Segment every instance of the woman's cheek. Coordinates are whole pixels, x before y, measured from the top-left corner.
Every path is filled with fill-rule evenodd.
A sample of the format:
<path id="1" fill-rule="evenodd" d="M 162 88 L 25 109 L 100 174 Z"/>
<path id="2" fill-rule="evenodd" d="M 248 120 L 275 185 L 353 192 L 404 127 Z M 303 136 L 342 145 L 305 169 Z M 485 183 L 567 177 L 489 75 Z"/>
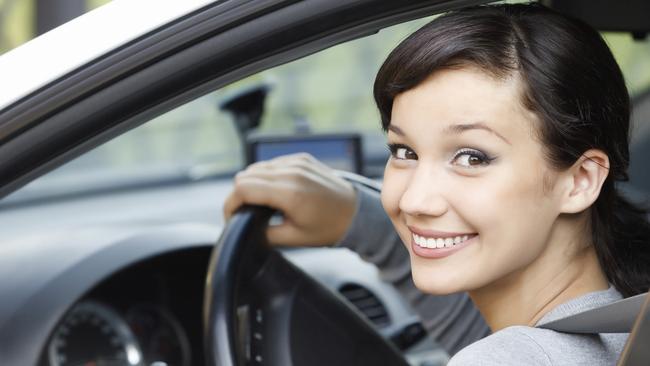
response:
<path id="1" fill-rule="evenodd" d="M 540 182 L 527 172 L 504 169 L 500 169 L 491 174 L 475 180 L 467 180 L 456 185 L 457 190 L 467 193 L 455 197 L 462 198 L 454 202 L 461 217 L 475 230 L 481 234 L 485 244 L 492 248 L 496 246 L 510 246 L 520 242 L 529 235 L 531 240 L 534 234 L 525 232 L 535 227 L 544 216 L 540 211 L 544 205 L 539 199 Z"/>
<path id="2" fill-rule="evenodd" d="M 395 225 L 396 224 L 395 220 L 399 214 L 399 204 L 401 197 L 405 190 L 408 183 L 408 174 L 404 171 L 390 166 L 391 162 L 389 161 L 384 174 L 384 179 L 382 184 L 381 197 L 382 206 Z"/>
<path id="3" fill-rule="evenodd" d="M 519 218 L 521 214 L 529 220 L 533 218 L 529 215 L 542 208 L 539 205 L 543 204 L 542 179 L 536 172 L 531 169 L 520 169 L 517 171 L 514 170 L 501 173 L 501 179 L 490 186 L 490 190 L 494 193 L 492 197 L 495 202 L 500 202 L 501 210 L 505 216 L 513 215 L 513 219 Z"/>

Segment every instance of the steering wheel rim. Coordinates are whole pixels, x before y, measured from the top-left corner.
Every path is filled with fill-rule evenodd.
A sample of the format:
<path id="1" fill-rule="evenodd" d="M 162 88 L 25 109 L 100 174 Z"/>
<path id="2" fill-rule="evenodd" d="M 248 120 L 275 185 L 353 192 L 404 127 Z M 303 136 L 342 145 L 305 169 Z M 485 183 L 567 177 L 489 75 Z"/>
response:
<path id="1" fill-rule="evenodd" d="M 253 364 L 287 365 L 308 365 L 312 366 L 338 364 L 373 365 L 381 364 L 408 365 L 397 349 L 378 334 L 372 325 L 340 298 L 295 267 L 268 244 L 265 233 L 268 222 L 275 211 L 267 207 L 255 206 L 243 206 L 230 219 L 212 253 L 207 276 L 204 303 L 204 327 L 207 364 L 211 366 L 229 366 Z M 373 189 L 378 189 L 378 185 L 364 177 L 343 173 L 345 178 Z M 263 339 L 261 347 L 256 342 Z M 309 323 L 309 330 L 303 325 Z"/>
<path id="2" fill-rule="evenodd" d="M 211 255 L 208 270 L 204 300 L 204 325 L 208 365 L 240 365 L 237 361 L 237 350 L 234 342 L 229 342 L 227 347 L 209 347 L 221 339 L 235 339 L 236 304 L 232 299 L 236 298 L 237 285 L 252 274 L 241 270 L 238 265 L 246 255 L 251 255 L 250 259 L 260 267 L 268 256 L 270 250 L 265 236 L 261 230 L 254 230 L 255 227 L 265 227 L 274 211 L 268 207 L 252 206 L 243 206 L 235 214 L 222 233 L 220 238 Z M 245 240 L 250 241 L 254 246 L 237 245 Z M 213 301 L 217 298 L 222 299 L 228 299 L 228 301 Z M 239 240 L 233 240 L 229 238 L 242 238 Z"/>

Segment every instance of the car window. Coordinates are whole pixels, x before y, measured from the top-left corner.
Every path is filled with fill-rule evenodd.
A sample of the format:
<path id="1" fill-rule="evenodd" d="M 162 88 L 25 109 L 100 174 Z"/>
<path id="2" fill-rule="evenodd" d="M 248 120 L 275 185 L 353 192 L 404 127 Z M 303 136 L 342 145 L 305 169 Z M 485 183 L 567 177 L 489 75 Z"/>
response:
<path id="1" fill-rule="evenodd" d="M 624 74 L 629 91 L 632 98 L 650 89 L 650 49 L 650 38 L 640 39 L 634 39 L 629 33 L 604 32 L 603 36 L 613 53 Z"/>
<path id="2" fill-rule="evenodd" d="M 157 184 L 167 181 L 231 175 L 244 165 L 243 147 L 233 121 L 233 116 L 219 107 L 223 103 L 239 93 L 252 87 L 264 85 L 270 88 L 259 130 L 290 133 L 298 126 L 303 129 L 307 125 L 312 132 L 353 131 L 365 131 L 374 133 L 378 140 L 375 144 L 383 144 L 379 128 L 378 117 L 371 94 L 373 80 L 381 62 L 398 42 L 424 23 L 426 18 L 385 29 L 373 35 L 336 46 L 301 59 L 262 72 L 201 97 L 162 115 L 108 142 L 27 185 L 7 198 L 10 202 L 35 199 L 144 184 Z"/>
<path id="3" fill-rule="evenodd" d="M 339 131 L 364 132 L 365 146 L 374 151 L 384 151 L 384 142 L 379 127 L 379 117 L 372 98 L 372 86 L 376 72 L 390 50 L 404 38 L 430 19 L 426 18 L 394 26 L 370 36 L 335 46 L 307 57 L 259 73 L 203 96 L 160 116 L 118 137 L 38 179 L 6 198 L 4 202 L 30 201 L 63 195 L 111 190 L 128 187 L 229 176 L 244 165 L 244 148 L 233 121 L 233 116 L 219 107 L 238 93 L 257 86 L 269 87 L 269 91 L 259 130 L 264 132 L 277 131 L 289 134 L 298 128 L 308 128 L 315 133 Z M 635 41 L 629 34 L 605 33 L 605 38 L 615 54 L 624 72 L 632 96 L 643 95 L 650 87 L 650 40 Z M 633 142 L 639 143 L 650 139 L 650 116 L 642 116 L 635 119 Z"/>
<path id="4" fill-rule="evenodd" d="M 614 54 L 624 74 L 632 102 L 632 111 L 630 141 L 630 153 L 631 157 L 629 171 L 630 181 L 622 187 L 631 198 L 640 202 L 646 202 L 650 196 L 650 173 L 647 168 L 646 158 L 650 152 L 650 38 L 640 39 L 635 39 L 627 33 L 605 33 L 604 37 Z"/>

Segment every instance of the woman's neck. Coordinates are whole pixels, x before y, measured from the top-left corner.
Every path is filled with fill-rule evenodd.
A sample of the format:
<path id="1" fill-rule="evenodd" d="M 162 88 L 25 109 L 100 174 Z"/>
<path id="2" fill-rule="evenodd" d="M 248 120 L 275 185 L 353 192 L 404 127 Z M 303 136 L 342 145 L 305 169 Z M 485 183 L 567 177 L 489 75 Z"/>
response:
<path id="1" fill-rule="evenodd" d="M 588 293 L 608 289 L 608 283 L 599 263 L 593 245 L 580 245 L 575 239 L 576 222 L 568 226 L 559 223 L 552 234 L 547 250 L 528 266 L 480 289 L 469 291 L 470 296 L 492 330 L 496 331 L 512 325 L 524 325 L 533 326 L 547 313 L 558 305 Z"/>

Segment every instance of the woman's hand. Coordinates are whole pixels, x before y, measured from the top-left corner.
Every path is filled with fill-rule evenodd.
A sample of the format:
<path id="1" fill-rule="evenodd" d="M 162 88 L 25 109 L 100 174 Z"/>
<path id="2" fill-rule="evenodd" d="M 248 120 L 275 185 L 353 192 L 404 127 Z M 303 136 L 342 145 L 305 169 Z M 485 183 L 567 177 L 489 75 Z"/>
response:
<path id="1" fill-rule="evenodd" d="M 226 200 L 224 206 L 224 216 L 226 220 L 243 204 L 265 205 L 281 211 L 285 216 L 282 224 L 268 228 L 267 235 L 269 242 L 273 244 L 296 246 L 304 245 L 313 246 L 321 246 L 335 243 L 343 237 L 352 221 L 356 206 L 356 192 L 351 183 L 336 175 L 332 169 L 326 166 L 308 154 L 295 154 L 253 164 L 237 174 L 234 180 L 234 189 Z"/>

